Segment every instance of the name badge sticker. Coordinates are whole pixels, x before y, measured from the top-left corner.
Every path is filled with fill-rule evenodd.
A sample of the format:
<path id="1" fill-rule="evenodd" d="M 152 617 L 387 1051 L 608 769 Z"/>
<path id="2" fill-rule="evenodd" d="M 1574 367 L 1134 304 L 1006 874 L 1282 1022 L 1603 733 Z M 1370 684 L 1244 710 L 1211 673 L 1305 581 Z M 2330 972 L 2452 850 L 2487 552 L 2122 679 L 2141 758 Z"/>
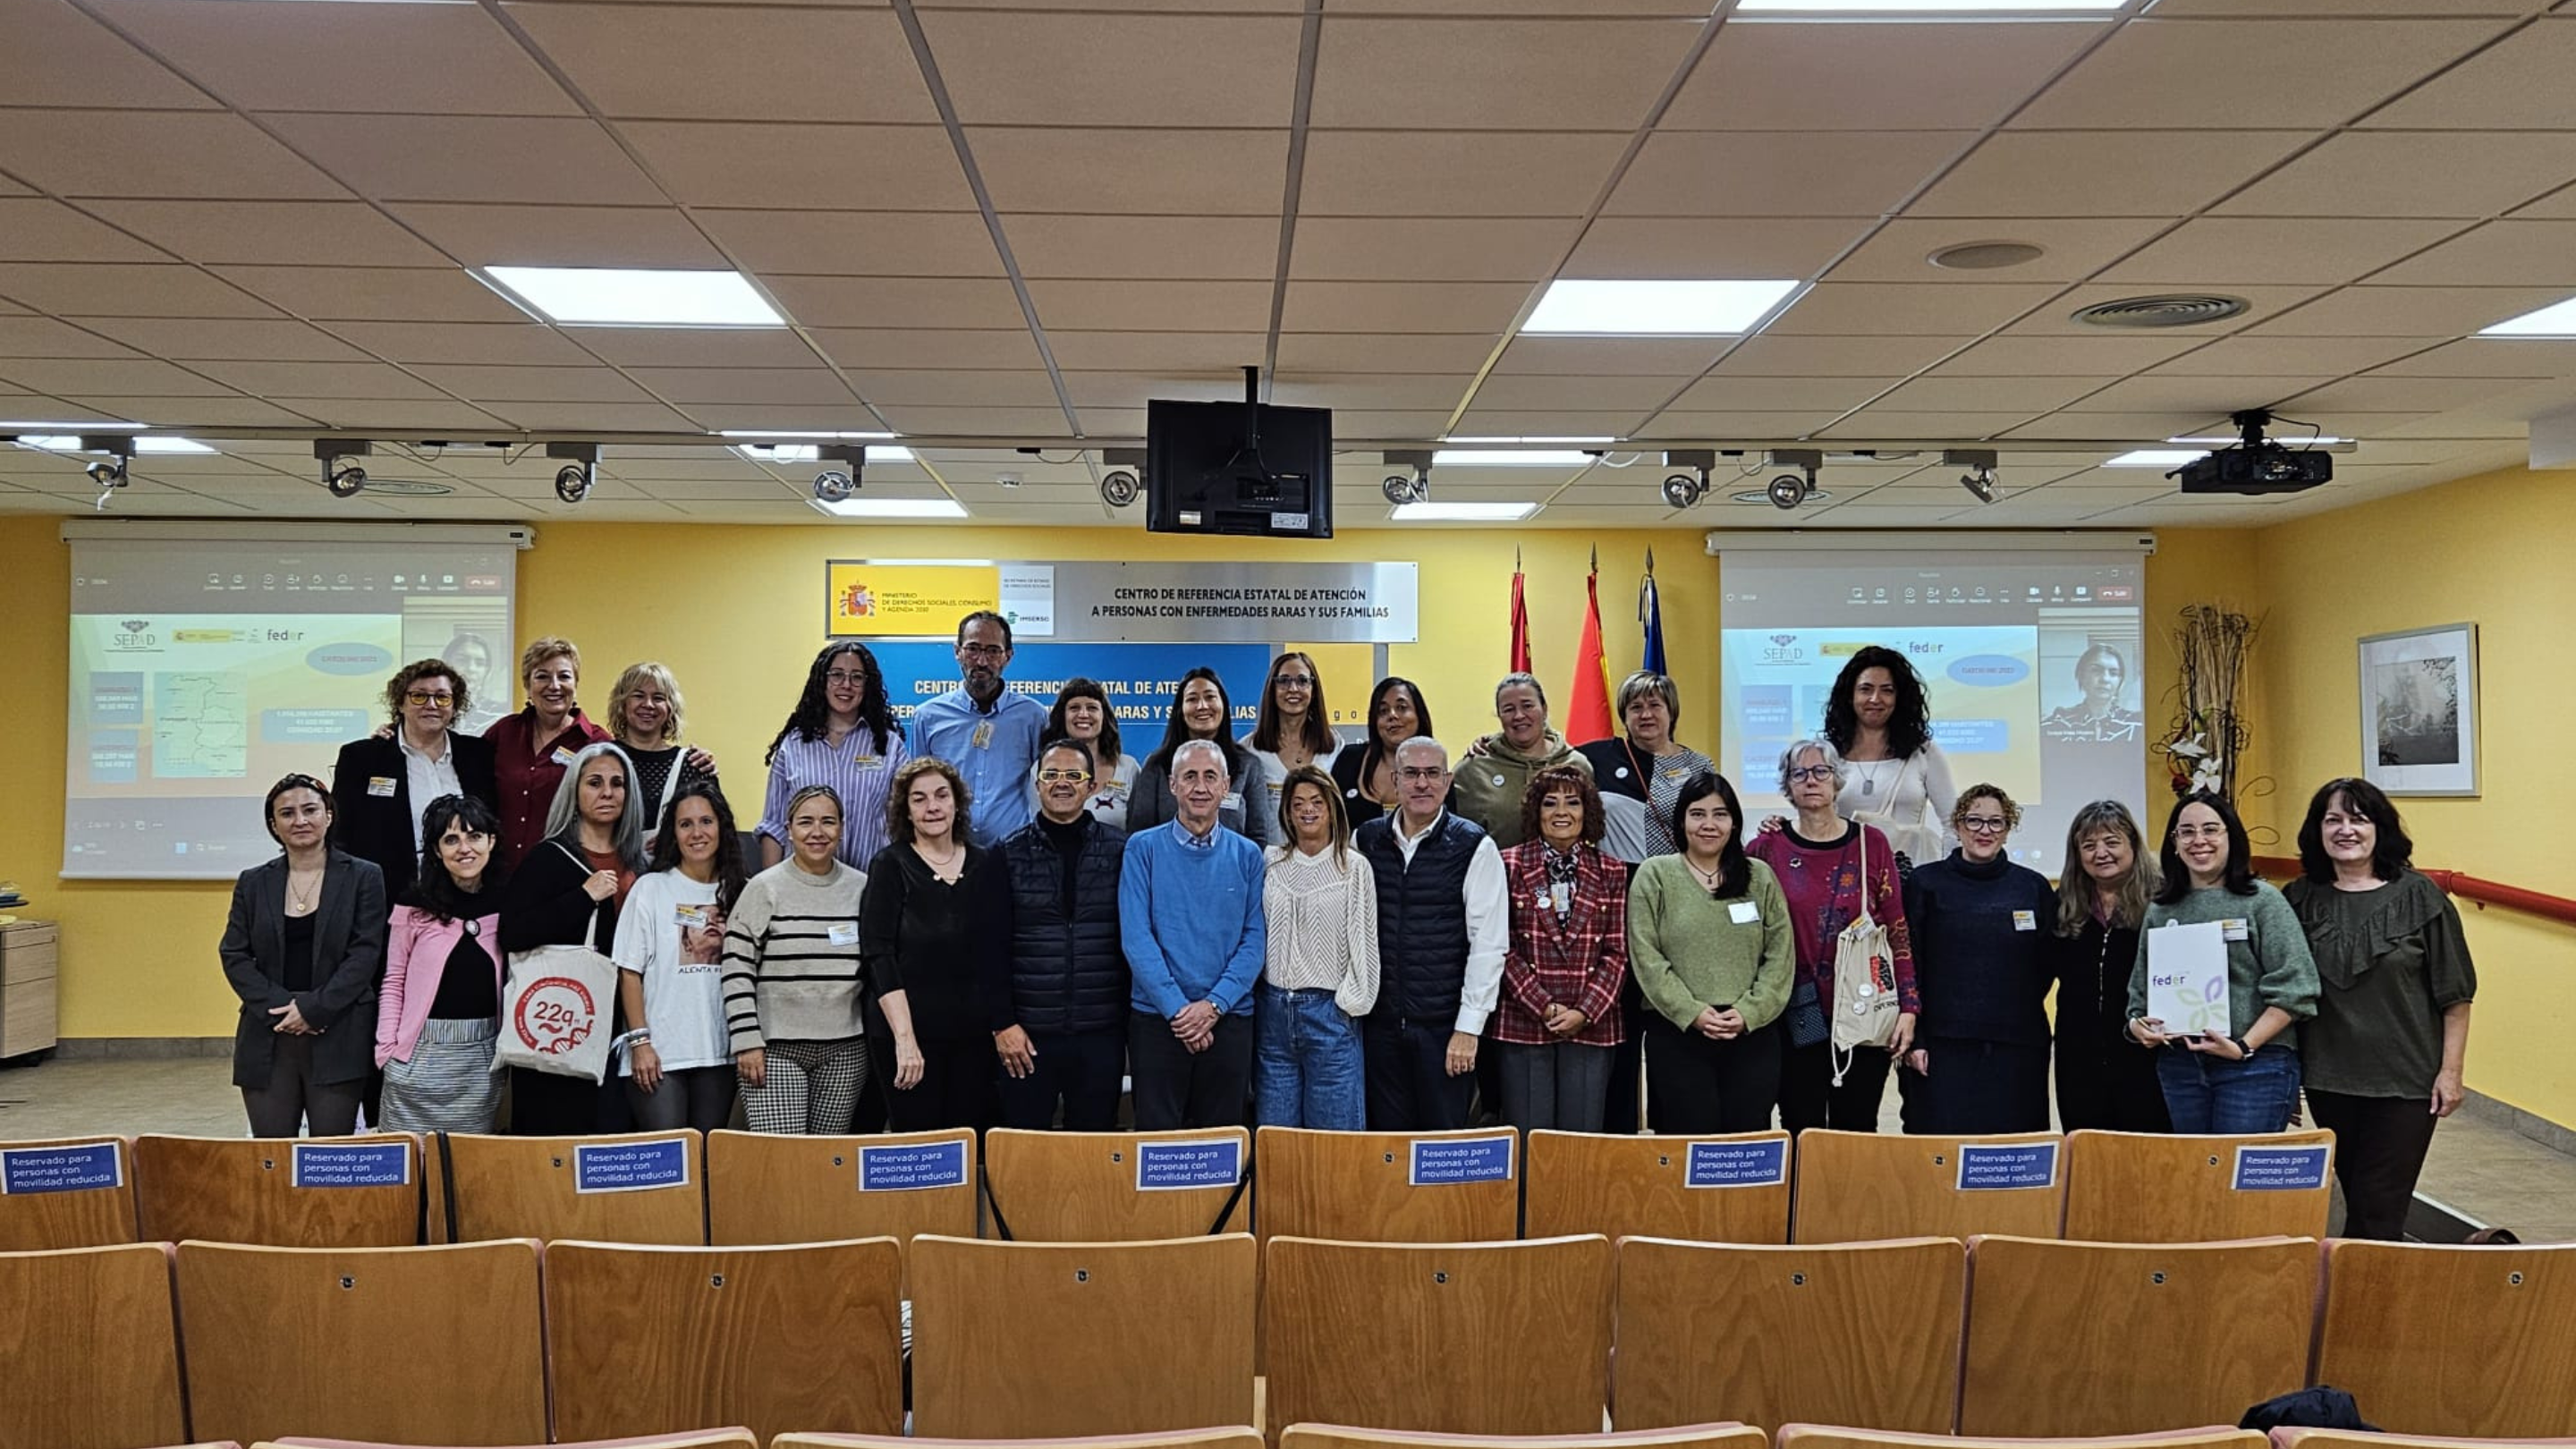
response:
<path id="1" fill-rule="evenodd" d="M 2233 942 L 2243 942 L 2250 940 L 2250 925 L 2247 919 L 2227 919 L 2220 922 L 2224 939 Z"/>
<path id="2" fill-rule="evenodd" d="M 838 921 L 827 924 L 827 939 L 831 945 L 845 947 L 857 944 L 859 937 L 859 928 L 855 922 L 845 921 Z"/>
<path id="3" fill-rule="evenodd" d="M 1694 1142 L 1689 1145 L 1684 1186 L 1690 1189 L 1715 1189 L 1786 1185 L 1788 1178 L 1788 1143 L 1784 1138 L 1735 1142 Z"/>
<path id="4" fill-rule="evenodd" d="M 861 1192 L 921 1190 L 960 1187 L 968 1182 L 966 1141 L 950 1141 L 858 1147 L 858 1187 Z"/>
<path id="5" fill-rule="evenodd" d="M 707 926 L 710 908 L 704 904 L 675 904 L 674 911 L 675 924 L 688 929 L 702 929 Z"/>
<path id="6" fill-rule="evenodd" d="M 1510 1180 L 1513 1175 L 1516 1134 L 1507 1133 L 1469 1138 L 1414 1139 L 1409 1145 L 1409 1183 L 1414 1186 L 1453 1185 Z"/>
<path id="7" fill-rule="evenodd" d="M 367 793 L 370 797 L 381 798 L 391 798 L 396 794 L 397 782 L 393 777 L 376 776 L 368 778 Z"/>
<path id="8" fill-rule="evenodd" d="M 2271 1146 L 2245 1145 L 2238 1148 L 2231 1184 L 2234 1191 L 2311 1191 L 2324 1188 L 2331 1149 L 2322 1144 L 2301 1146 Z"/>
<path id="9" fill-rule="evenodd" d="M 291 1183 L 297 1189 L 367 1188 L 408 1186 L 411 1181 L 409 1147 L 405 1142 L 384 1143 L 295 1143 L 291 1152 Z"/>
<path id="10" fill-rule="evenodd" d="M 2012 911 L 2013 929 L 2017 932 L 2030 932 L 2038 929 L 2036 913 L 2030 909 Z"/>
<path id="11" fill-rule="evenodd" d="M 1242 1142 L 1234 1137 L 1194 1141 L 1139 1141 L 1136 1150 L 1136 1186 L 1138 1191 L 1175 1191 L 1235 1186 L 1242 1178 Z"/>
<path id="12" fill-rule="evenodd" d="M 576 757 L 575 752 L 569 748 L 557 747 L 552 751 L 551 758 L 552 762 L 559 767 L 568 768 L 572 765 Z"/>
<path id="13" fill-rule="evenodd" d="M 1230 791 L 1223 796 L 1220 803 L 1222 809 L 1241 809 L 1244 803 L 1242 794 L 1237 791 Z"/>
<path id="14" fill-rule="evenodd" d="M 2043 1189 L 2056 1185 L 2059 1143 L 2051 1142 L 2011 1144 L 1961 1144 L 1958 1156 L 1957 1190 L 1965 1191 Z"/>
<path id="15" fill-rule="evenodd" d="M 581 1194 L 651 1190 L 689 1185 L 688 1138 L 669 1138 L 656 1140 L 579 1143 L 572 1148 L 576 1192 Z"/>
<path id="16" fill-rule="evenodd" d="M 0 1196 L 115 1189 L 126 1182 L 120 1142 L 110 1141 L 64 1145 L 0 1149 Z"/>
<path id="17" fill-rule="evenodd" d="M 1750 900 L 1739 900 L 1730 903 L 1728 908 L 1729 918 L 1734 925 L 1755 924 L 1759 922 L 1760 914 L 1758 903 Z"/>

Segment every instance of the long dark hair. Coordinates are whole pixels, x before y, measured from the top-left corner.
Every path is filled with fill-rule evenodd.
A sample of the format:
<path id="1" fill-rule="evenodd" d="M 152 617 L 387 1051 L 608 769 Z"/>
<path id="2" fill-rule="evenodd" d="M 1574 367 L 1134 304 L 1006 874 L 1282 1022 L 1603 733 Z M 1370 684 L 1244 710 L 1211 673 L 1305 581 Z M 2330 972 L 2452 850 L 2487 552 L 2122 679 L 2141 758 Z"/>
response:
<path id="1" fill-rule="evenodd" d="M 446 794 L 432 800 L 422 815 L 423 845 L 418 870 L 405 902 L 443 922 L 475 916 L 480 903 L 492 903 L 478 914 L 497 912 L 502 882 L 497 850 L 500 827 L 496 812 L 485 801 L 467 794 Z M 469 893 L 458 887 L 439 852 L 439 841 L 451 825 L 493 839 L 479 890 Z"/>
<path id="2" fill-rule="evenodd" d="M 719 834 L 715 859 L 718 909 L 729 913 L 748 879 L 734 815 L 727 799 L 714 781 L 692 776 L 681 785 L 660 817 L 656 842 L 646 869 L 650 872 L 675 871 L 682 862 L 675 824 L 680 806 L 693 799 L 704 799 L 713 813 Z"/>
<path id="3" fill-rule="evenodd" d="M 874 749 L 885 751 L 893 737 L 894 726 L 881 668 L 871 650 L 854 640 L 836 640 L 824 646 L 812 662 L 798 702 L 764 753 L 764 765 L 774 763 L 780 747 L 791 734 L 806 741 L 822 740 L 828 734 L 830 714 L 826 678 L 834 660 L 845 654 L 854 654 L 862 661 L 867 677 L 858 712 L 858 723 L 871 731 Z"/>
<path id="4" fill-rule="evenodd" d="M 1831 689 L 1824 724 L 1825 737 L 1847 755 L 1857 735 L 1859 721 L 1853 698 L 1861 675 L 1870 668 L 1886 669 L 1897 691 L 1897 702 L 1886 727 L 1890 756 L 1901 760 L 1911 756 L 1930 740 L 1930 721 L 1925 686 L 1909 660 L 1902 654 L 1885 646 L 1869 645 L 1856 650 L 1839 673 Z"/>
<path id="5" fill-rule="evenodd" d="M 1095 745 L 1089 747 L 1096 772 L 1107 773 L 1113 771 L 1122 754 L 1116 713 L 1100 684 L 1086 677 L 1074 675 L 1063 683 L 1051 708 L 1046 736 L 1051 741 L 1073 738 L 1066 721 L 1066 706 L 1070 700 L 1089 699 L 1098 702 L 1102 713 L 1102 726 Z"/>
<path id="6" fill-rule="evenodd" d="M 1711 892 L 1713 898 L 1743 897 L 1749 892 L 1751 876 L 1749 858 L 1743 846 L 1745 816 L 1733 786 L 1722 774 L 1702 770 L 1683 783 L 1677 794 L 1669 822 L 1670 833 L 1679 851 L 1686 852 L 1683 824 L 1692 805 L 1713 795 L 1725 805 L 1735 825 L 1721 851 L 1719 881 Z"/>
<path id="7" fill-rule="evenodd" d="M 2171 905 L 2181 902 L 2193 890 L 2192 878 L 2175 845 L 2175 830 L 2182 810 L 2194 804 L 2206 805 L 2216 813 L 2224 828 L 2229 846 L 2221 880 L 2228 893 L 2245 897 L 2256 893 L 2248 834 L 2234 808 L 2215 792 L 2196 791 L 2178 800 L 2170 814 L 2159 853 L 2162 880 L 2154 899 L 2158 904 Z"/>
<path id="8" fill-rule="evenodd" d="M 1391 756 L 1392 748 L 1381 742 L 1375 723 L 1381 704 L 1393 690 L 1400 688 L 1406 692 L 1413 703 L 1417 716 L 1416 735 L 1437 738 L 1426 700 L 1420 688 L 1410 680 L 1395 675 L 1379 680 L 1372 690 L 1364 719 L 1364 742 L 1359 759 L 1358 779 L 1365 784 L 1381 762 Z"/>
<path id="9" fill-rule="evenodd" d="M 1274 659 L 1265 678 L 1255 728 L 1249 740 L 1252 749 L 1274 753 L 1280 749 L 1282 723 L 1275 699 L 1278 675 L 1283 667 L 1293 661 L 1303 664 L 1312 680 L 1308 709 L 1302 720 L 1301 739 L 1309 751 L 1316 754 L 1329 753 L 1338 744 L 1330 723 L 1320 670 L 1309 655 L 1291 649 Z"/>
<path id="10" fill-rule="evenodd" d="M 2379 787 L 2363 778 L 2347 777 L 2329 780 L 2314 793 L 2296 839 L 2303 874 L 2311 883 L 2332 884 L 2335 875 L 2334 864 L 2326 852 L 2322 838 L 2323 817 L 2339 796 L 2347 812 L 2363 817 L 2373 824 L 2377 833 L 2371 863 L 2373 875 L 2382 882 L 2392 881 L 2411 866 L 2413 842 L 2403 829 L 2398 810 Z"/>
<path id="11" fill-rule="evenodd" d="M 1229 696 L 1221 679 L 1213 668 L 1201 666 L 1189 670 L 1174 687 L 1164 739 L 1147 763 L 1149 767 L 1159 767 L 1168 771 L 1173 752 L 1191 737 L 1183 716 L 1182 701 L 1190 683 L 1203 679 L 1212 683 L 1220 697 L 1221 719 L 1214 741 L 1224 753 L 1230 778 L 1239 782 L 1243 776 L 1244 754 L 1242 744 L 1235 738 Z"/>

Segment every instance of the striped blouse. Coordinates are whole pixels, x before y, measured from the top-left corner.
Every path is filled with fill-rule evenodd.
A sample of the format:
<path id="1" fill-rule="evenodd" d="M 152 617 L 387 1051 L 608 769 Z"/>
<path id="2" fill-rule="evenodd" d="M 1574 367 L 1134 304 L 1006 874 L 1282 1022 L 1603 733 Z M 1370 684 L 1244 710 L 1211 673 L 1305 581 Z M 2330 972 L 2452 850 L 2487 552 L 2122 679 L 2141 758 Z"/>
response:
<path id="1" fill-rule="evenodd" d="M 764 809 L 756 833 L 777 843 L 784 857 L 794 854 L 788 834 L 788 805 L 797 791 L 810 785 L 829 786 L 839 795 L 844 813 L 838 859 L 855 869 L 863 869 L 888 842 L 887 799 L 894 774 L 911 756 L 900 730 L 881 744 L 864 727 L 852 729 L 837 748 L 823 739 L 806 739 L 792 732 L 780 741 L 770 766 Z"/>
<path id="2" fill-rule="evenodd" d="M 844 1040 L 862 1034 L 859 914 L 867 876 L 836 861 L 831 876 L 813 876 L 791 858 L 758 874 L 747 884 L 727 917 L 722 966 L 723 995 L 730 1048 L 735 1054 L 763 1047 L 768 1040 Z"/>

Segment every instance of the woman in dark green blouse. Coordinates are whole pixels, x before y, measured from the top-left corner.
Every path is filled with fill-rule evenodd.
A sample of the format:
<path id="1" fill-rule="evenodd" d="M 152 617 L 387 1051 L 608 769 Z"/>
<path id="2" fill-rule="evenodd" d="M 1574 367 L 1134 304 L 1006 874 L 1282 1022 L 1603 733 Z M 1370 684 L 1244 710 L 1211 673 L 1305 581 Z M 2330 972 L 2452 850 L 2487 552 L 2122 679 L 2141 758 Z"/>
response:
<path id="1" fill-rule="evenodd" d="M 2463 1097 L 2462 1071 L 2476 977 L 2458 914 L 2441 888 L 2411 866 L 2411 841 L 2387 795 L 2364 779 L 2332 779 L 2313 796 L 2298 837 L 2303 876 L 2283 891 L 2305 930 L 2321 981 L 2317 1016 L 2302 1031 L 2307 1101 L 2318 1123 L 2336 1132 L 2335 1170 L 2348 1208 L 2342 1236 L 2398 1241 L 2436 1122 L 2456 1109 Z"/>

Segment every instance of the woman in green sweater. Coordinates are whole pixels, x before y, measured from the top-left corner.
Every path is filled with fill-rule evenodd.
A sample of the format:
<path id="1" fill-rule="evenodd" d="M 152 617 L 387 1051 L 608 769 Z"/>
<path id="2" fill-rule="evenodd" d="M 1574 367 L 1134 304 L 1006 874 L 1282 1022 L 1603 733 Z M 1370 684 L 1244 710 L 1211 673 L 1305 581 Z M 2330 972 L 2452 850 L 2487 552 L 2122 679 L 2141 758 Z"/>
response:
<path id="1" fill-rule="evenodd" d="M 1795 946 L 1788 908 L 1770 867 L 1747 856 L 1741 842 L 1742 812 L 1735 792 L 1723 776 L 1711 772 L 1695 775 L 1679 790 L 1670 827 L 1682 851 L 1645 860 L 1633 872 L 1628 903 L 1629 964 L 1649 1009 L 1644 1022 L 1650 1127 L 1657 1133 L 1690 1134 L 1754 1132 L 1769 1129 L 1778 1094 L 1782 1045 L 1778 1020 L 1786 1006 L 1795 969 Z"/>
<path id="2" fill-rule="evenodd" d="M 2302 1078 L 2296 1022 L 2315 1016 L 2320 983 L 2307 938 L 2298 917 L 2276 888 L 2254 878 L 2246 830 L 2230 805 L 2215 793 L 2197 792 L 2181 800 L 2170 818 L 2162 849 L 2163 883 L 2148 910 L 2129 991 L 2130 1036 L 2159 1051 L 2158 1076 L 2176 1133 L 2234 1135 L 2284 1131 L 2296 1111 Z M 2174 924 L 2220 924 L 2227 958 L 2227 1031 L 2167 1032 L 2163 1020 L 2149 1016 L 2148 964 L 2155 931 Z"/>

